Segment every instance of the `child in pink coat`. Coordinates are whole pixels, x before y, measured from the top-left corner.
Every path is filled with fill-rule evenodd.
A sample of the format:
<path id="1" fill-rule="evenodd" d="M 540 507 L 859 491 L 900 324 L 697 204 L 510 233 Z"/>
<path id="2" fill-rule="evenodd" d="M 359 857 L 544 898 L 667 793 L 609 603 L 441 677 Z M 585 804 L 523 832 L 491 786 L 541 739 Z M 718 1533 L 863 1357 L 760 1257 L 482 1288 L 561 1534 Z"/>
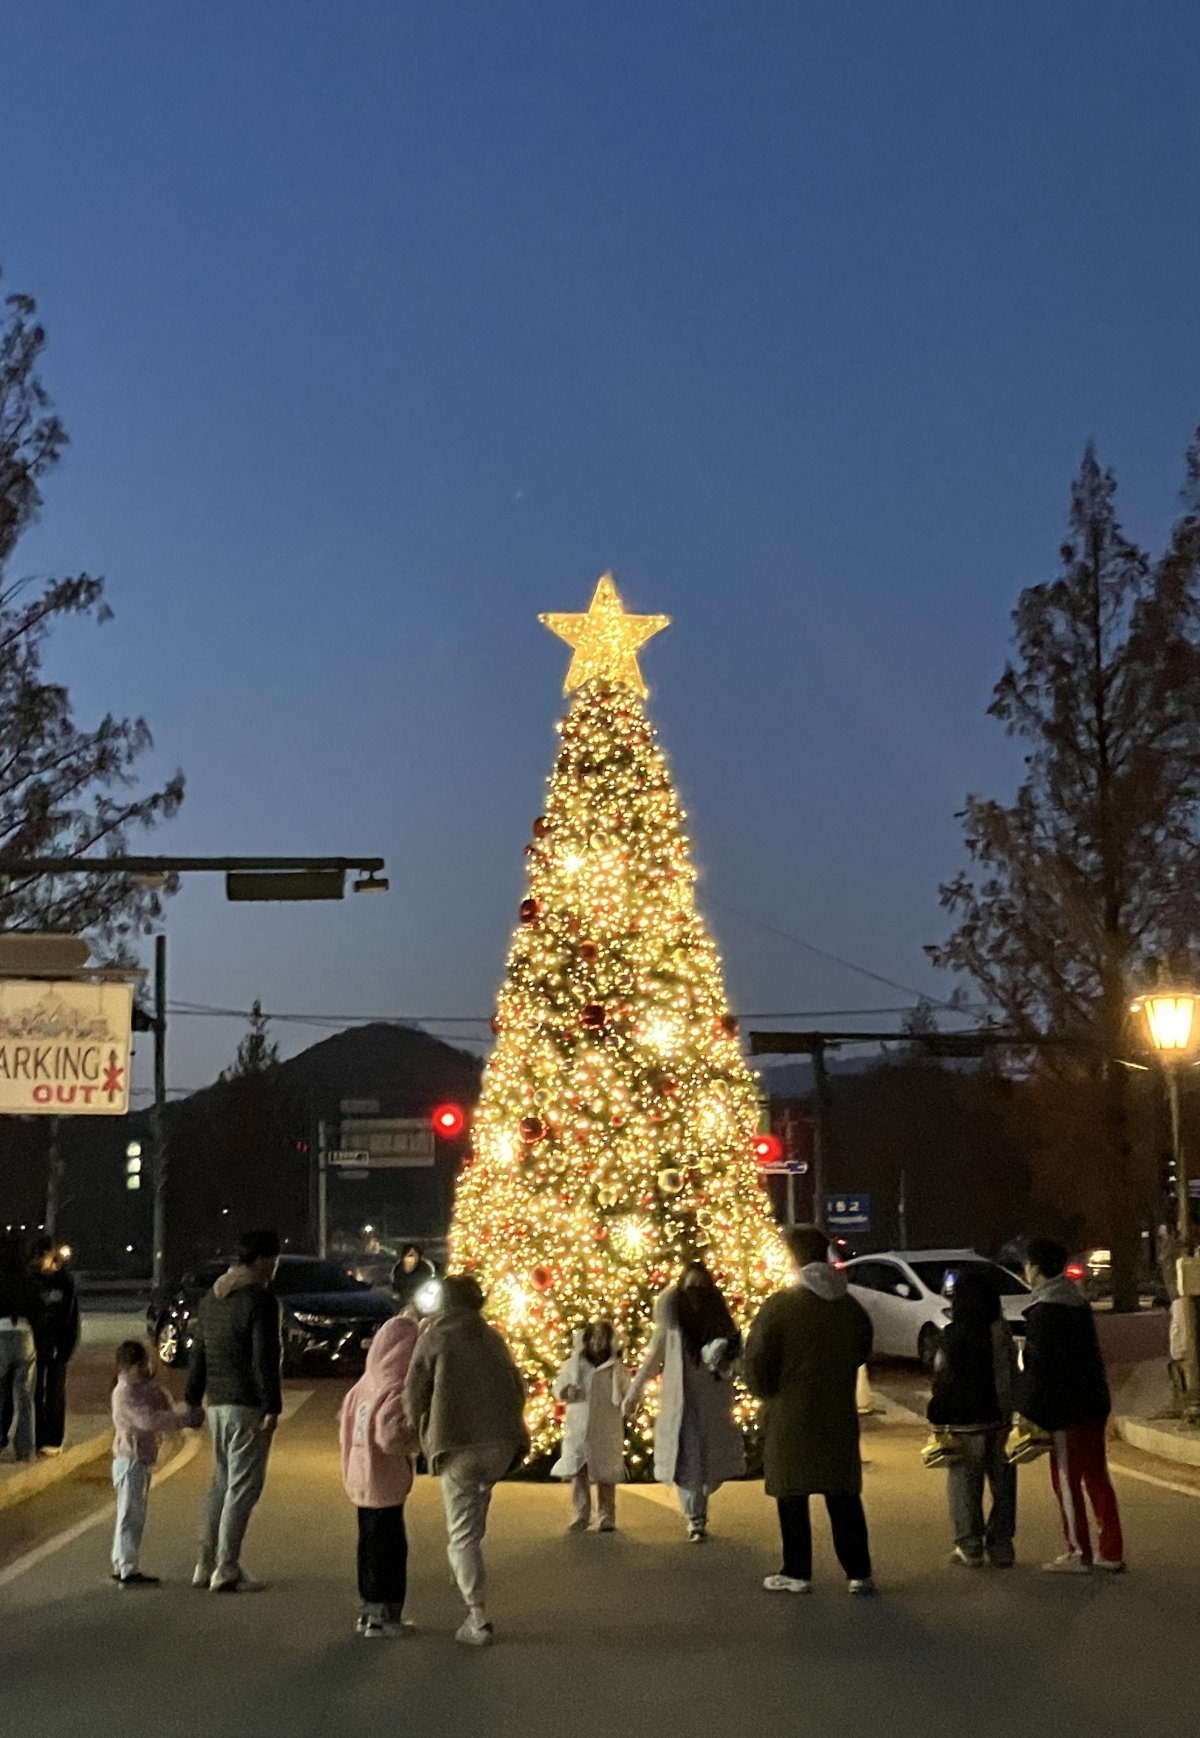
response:
<path id="1" fill-rule="evenodd" d="M 177 1413 L 166 1390 L 152 1378 L 149 1349 L 143 1342 L 129 1339 L 118 1346 L 115 1357 L 115 1378 L 112 1392 L 113 1448 L 113 1484 L 117 1494 L 117 1513 L 112 1556 L 112 1577 L 123 1590 L 158 1586 L 160 1578 L 140 1572 L 139 1553 L 146 1521 L 149 1489 L 163 1434 L 203 1424 L 203 1412 L 196 1408 Z"/>
<path id="2" fill-rule="evenodd" d="M 417 1324 L 400 1315 L 383 1324 L 371 1344 L 363 1377 L 348 1393 L 340 1417 L 343 1484 L 358 1513 L 358 1588 L 363 1607 L 356 1627 L 367 1638 L 412 1634 L 412 1626 L 402 1619 L 406 1590 L 407 1545 L 403 1506 L 413 1484 L 413 1459 L 419 1444 L 404 1415 L 403 1390 L 418 1332 Z"/>

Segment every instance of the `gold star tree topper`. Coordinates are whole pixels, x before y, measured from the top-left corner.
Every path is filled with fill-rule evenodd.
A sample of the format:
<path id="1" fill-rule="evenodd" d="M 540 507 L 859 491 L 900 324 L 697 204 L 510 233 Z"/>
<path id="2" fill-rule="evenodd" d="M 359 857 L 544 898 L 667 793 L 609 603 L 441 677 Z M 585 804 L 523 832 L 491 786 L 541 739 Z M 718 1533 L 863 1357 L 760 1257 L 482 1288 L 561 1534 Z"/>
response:
<path id="1" fill-rule="evenodd" d="M 566 696 L 593 679 L 628 686 L 644 699 L 649 694 L 636 660 L 639 647 L 671 624 L 667 615 L 636 616 L 625 613 L 610 572 L 600 577 L 587 613 L 541 613 L 539 620 L 574 649 L 563 692 Z"/>

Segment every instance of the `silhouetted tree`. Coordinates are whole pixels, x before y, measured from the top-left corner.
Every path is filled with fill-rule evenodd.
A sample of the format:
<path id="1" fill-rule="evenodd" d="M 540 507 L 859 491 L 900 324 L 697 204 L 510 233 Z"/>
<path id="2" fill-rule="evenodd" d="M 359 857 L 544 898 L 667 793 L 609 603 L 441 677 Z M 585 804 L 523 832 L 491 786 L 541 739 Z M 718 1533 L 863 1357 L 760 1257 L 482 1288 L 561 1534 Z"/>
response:
<path id="1" fill-rule="evenodd" d="M 248 1019 L 248 1031 L 239 1043 L 233 1067 L 222 1077 L 227 1079 L 248 1076 L 262 1075 L 279 1064 L 278 1045 L 269 1038 L 269 1020 L 263 1011 L 261 1001 L 255 998 Z"/>
<path id="2" fill-rule="evenodd" d="M 130 835 L 176 813 L 185 787 L 180 773 L 150 794 L 134 794 L 133 767 L 152 741 L 146 721 L 107 715 L 91 730 L 76 725 L 66 688 L 44 679 L 42 663 L 46 639 L 56 623 L 74 615 L 109 620 L 103 580 L 86 573 L 35 583 L 11 575 L 11 562 L 21 536 L 41 515 L 41 481 L 59 462 L 68 438 L 37 372 L 46 337 L 31 297 L 10 293 L 0 307 L 0 861 L 38 855 L 121 854 Z M 0 882 L 0 928 L 90 931 L 97 945 L 115 954 L 127 937 L 146 931 L 160 911 L 159 895 L 125 878 L 74 877 Z"/>
<path id="3" fill-rule="evenodd" d="M 1040 1057 L 1074 1092 L 1082 1070 L 1096 1114 L 1091 1157 L 1105 1201 L 1119 1306 L 1136 1306 L 1135 1261 L 1139 1217 L 1151 1207 L 1131 1153 L 1124 1054 L 1129 996 L 1149 956 L 1191 957 L 1200 941 L 1200 864 L 1195 841 L 1200 798 L 1200 657 L 1197 650 L 1197 575 L 1200 568 L 1200 445 L 1187 454 L 1192 501 L 1157 564 L 1123 535 L 1115 510 L 1115 479 L 1088 449 L 1072 491 L 1069 532 L 1057 578 L 1023 591 L 1014 614 L 1016 656 L 995 687 L 990 713 L 1026 747 L 1025 776 L 1011 805 L 971 795 L 963 813 L 970 867 L 941 888 L 941 902 L 957 923 L 948 941 L 927 950 L 939 966 L 969 974 L 1018 1034 L 1063 1036 L 1070 1058 Z"/>

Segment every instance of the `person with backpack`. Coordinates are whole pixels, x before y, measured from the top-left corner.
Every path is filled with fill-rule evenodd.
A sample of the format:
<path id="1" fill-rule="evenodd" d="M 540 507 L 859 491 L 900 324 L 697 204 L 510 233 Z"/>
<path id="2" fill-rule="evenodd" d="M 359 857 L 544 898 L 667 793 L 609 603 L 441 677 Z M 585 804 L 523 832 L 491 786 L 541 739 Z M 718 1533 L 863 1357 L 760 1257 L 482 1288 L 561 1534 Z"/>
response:
<path id="1" fill-rule="evenodd" d="M 1106 1428 L 1111 1409 L 1110 1393 L 1091 1306 L 1079 1288 L 1065 1274 L 1069 1254 L 1063 1244 L 1049 1239 L 1033 1239 L 1026 1248 L 1026 1279 L 1034 1294 L 1025 1315 L 1026 1337 L 1019 1397 L 1020 1415 L 1051 1436 L 1050 1464 L 1053 1487 L 1059 1505 L 1067 1550 L 1044 1566 L 1049 1572 L 1086 1575 L 1094 1569 L 1119 1574 L 1126 1568 L 1120 1513 L 1107 1465 Z M 1090 1502 L 1098 1527 L 1098 1552 L 1093 1554 L 1086 1502 Z"/>
<path id="2" fill-rule="evenodd" d="M 999 1292 L 987 1273 L 967 1269 L 956 1276 L 951 1299 L 951 1319 L 944 1330 L 935 1363 L 933 1389 L 926 1416 L 935 1428 L 949 1432 L 953 1451 L 947 1463 L 949 1509 L 954 1540 L 951 1563 L 973 1569 L 987 1563 L 1000 1569 L 1013 1566 L 1018 1471 L 1006 1458 L 1005 1447 L 1015 1405 L 1016 1355 L 1012 1337 L 1002 1315 Z M 985 1482 L 991 1494 L 991 1509 L 985 1521 L 983 1504 Z"/>

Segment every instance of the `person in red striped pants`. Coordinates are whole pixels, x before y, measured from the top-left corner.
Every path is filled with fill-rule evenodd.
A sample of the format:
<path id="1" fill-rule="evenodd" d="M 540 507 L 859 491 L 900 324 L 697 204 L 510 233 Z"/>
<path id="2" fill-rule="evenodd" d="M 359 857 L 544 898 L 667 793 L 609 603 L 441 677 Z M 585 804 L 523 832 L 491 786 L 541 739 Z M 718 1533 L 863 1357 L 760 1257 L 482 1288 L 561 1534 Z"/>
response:
<path id="1" fill-rule="evenodd" d="M 1025 1317 L 1026 1335 L 1020 1391 L 1020 1414 L 1052 1436 L 1051 1476 L 1062 1519 L 1067 1550 L 1044 1567 L 1050 1572 L 1085 1575 L 1097 1570 L 1120 1574 L 1127 1568 L 1119 1510 L 1107 1465 L 1106 1428 L 1111 1409 L 1111 1398 L 1091 1307 L 1083 1293 L 1065 1274 L 1068 1250 L 1055 1240 L 1034 1239 L 1026 1249 L 1026 1278 L 1034 1293 Z M 1096 1522 L 1097 1542 L 1093 1551 L 1088 1506 Z"/>

